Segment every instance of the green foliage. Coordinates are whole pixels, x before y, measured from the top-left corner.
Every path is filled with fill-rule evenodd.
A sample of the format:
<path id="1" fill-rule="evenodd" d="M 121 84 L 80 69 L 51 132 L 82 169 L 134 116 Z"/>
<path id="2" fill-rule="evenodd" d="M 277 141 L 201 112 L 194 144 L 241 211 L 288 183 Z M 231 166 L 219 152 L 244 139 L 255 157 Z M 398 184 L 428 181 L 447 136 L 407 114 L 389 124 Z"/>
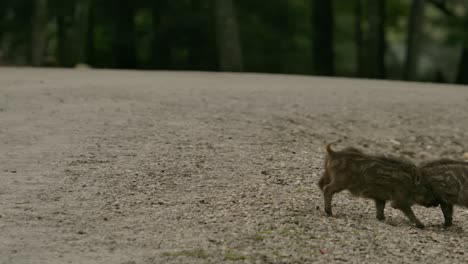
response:
<path id="1" fill-rule="evenodd" d="M 91 3 L 89 12 L 86 57 L 86 62 L 94 67 L 111 68 L 119 67 L 120 54 L 117 47 L 135 47 L 135 68 L 145 69 L 202 70 L 215 71 L 219 69 L 217 43 L 213 1 L 187 0 L 132 0 L 134 32 L 125 32 L 118 26 L 122 7 L 112 0 L 89 0 Z M 245 71 L 302 74 L 312 74 L 313 32 L 310 0 L 276 0 L 266 1 L 234 0 Z M 31 30 L 34 0 L 1 0 L 0 5 L 0 63 L 17 64 L 29 64 L 30 52 L 35 45 L 31 41 Z M 468 45 L 467 23 L 468 17 L 466 4 L 460 1 L 446 0 L 447 12 L 426 1 L 424 32 L 425 40 L 424 44 L 434 50 L 438 47 L 444 52 L 452 52 L 451 58 L 457 58 L 456 49 L 461 44 Z M 47 48 L 43 58 L 58 66 L 73 66 L 73 46 L 77 39 L 74 25 L 78 22 L 79 4 L 86 0 L 48 0 Z M 334 53 L 337 76 L 354 76 L 357 65 L 357 50 L 355 36 L 355 1 L 334 1 Z M 398 77 L 402 67 L 411 1 L 393 1 L 387 0 L 385 16 L 386 48 L 391 77 Z M 365 40 L 368 24 L 367 0 L 362 0 L 362 27 Z M 437 65 L 435 52 L 421 53 L 424 61 L 433 61 L 432 65 Z M 427 71 L 436 70 L 430 63 L 426 63 L 429 67 Z M 455 65 L 457 61 L 450 61 L 445 64 Z"/>
<path id="2" fill-rule="evenodd" d="M 268 2 L 268 8 L 263 7 L 265 3 L 259 1 L 239 0 L 238 2 L 240 32 L 244 54 L 245 67 L 247 71 L 262 72 L 287 73 L 310 73 L 311 69 L 310 52 L 311 54 L 310 41 L 310 36 L 309 1 L 302 0 L 286 1 L 276 0 Z"/>
<path id="3" fill-rule="evenodd" d="M 244 255 L 234 251 L 226 251 L 224 254 L 224 256 L 225 260 L 236 261 L 241 261 L 246 259 L 246 255 L 245 257 Z"/>
<path id="4" fill-rule="evenodd" d="M 190 257 L 195 258 L 204 259 L 208 258 L 208 254 L 202 249 L 194 249 L 192 250 L 183 250 L 179 251 L 167 252 L 162 253 L 163 256 L 170 257 Z"/>

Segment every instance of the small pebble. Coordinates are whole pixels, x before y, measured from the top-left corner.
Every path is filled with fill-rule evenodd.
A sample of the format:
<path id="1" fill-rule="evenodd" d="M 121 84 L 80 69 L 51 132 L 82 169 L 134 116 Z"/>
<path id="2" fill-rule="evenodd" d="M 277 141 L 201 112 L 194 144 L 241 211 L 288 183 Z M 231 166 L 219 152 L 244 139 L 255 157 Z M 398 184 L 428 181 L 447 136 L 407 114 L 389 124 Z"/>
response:
<path id="1" fill-rule="evenodd" d="M 465 161 L 468 161 L 468 152 L 465 152 L 462 157 Z"/>

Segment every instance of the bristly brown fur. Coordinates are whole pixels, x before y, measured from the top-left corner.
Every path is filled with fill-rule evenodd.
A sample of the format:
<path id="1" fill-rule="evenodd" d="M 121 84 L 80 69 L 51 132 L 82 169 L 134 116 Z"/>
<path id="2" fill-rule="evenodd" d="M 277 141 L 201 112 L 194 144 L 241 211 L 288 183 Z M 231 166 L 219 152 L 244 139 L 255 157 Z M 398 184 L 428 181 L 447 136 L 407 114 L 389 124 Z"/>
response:
<path id="1" fill-rule="evenodd" d="M 331 156 L 335 153 L 334 152 L 331 148 L 331 146 L 336 142 L 332 142 L 328 144 L 327 143 L 326 148 L 327 154 Z"/>
<path id="2" fill-rule="evenodd" d="M 431 167 L 444 166 L 448 166 L 457 164 L 460 165 L 468 166 L 468 162 L 462 160 L 458 160 L 448 159 L 444 158 L 446 159 L 440 159 L 427 162 L 421 164 L 421 167 L 427 168 Z"/>
<path id="3" fill-rule="evenodd" d="M 452 225 L 453 215 L 453 209 L 454 205 L 458 205 L 468 207 L 468 162 L 458 160 L 444 159 L 441 159 L 432 161 L 420 165 L 420 169 L 423 176 L 428 182 L 433 191 L 434 195 L 441 206 L 442 211 L 444 215 L 445 225 L 447 227 Z"/>
<path id="4" fill-rule="evenodd" d="M 376 202 L 377 216 L 379 220 L 384 220 L 384 209 L 386 201 L 392 201 L 392 206 L 403 211 L 408 218 L 420 228 L 425 227 L 416 217 L 411 209 L 411 205 L 415 203 L 427 206 L 436 206 L 436 200 L 425 183 L 421 183 L 421 176 L 417 167 L 409 161 L 387 156 L 373 156 L 366 154 L 358 149 L 349 147 L 339 151 L 333 150 L 331 147 L 333 143 L 326 145 L 325 169 L 323 175 L 319 181 L 318 184 L 324 195 L 325 205 L 325 210 L 328 215 L 332 215 L 331 203 L 332 197 L 335 193 L 345 190 L 350 191 L 353 195 L 372 199 Z"/>
<path id="5" fill-rule="evenodd" d="M 326 145 L 326 150 L 329 156 L 330 155 L 331 156 L 332 155 L 336 152 L 331 149 L 332 145 L 336 144 L 342 141 L 340 140 L 336 140 L 327 144 Z"/>

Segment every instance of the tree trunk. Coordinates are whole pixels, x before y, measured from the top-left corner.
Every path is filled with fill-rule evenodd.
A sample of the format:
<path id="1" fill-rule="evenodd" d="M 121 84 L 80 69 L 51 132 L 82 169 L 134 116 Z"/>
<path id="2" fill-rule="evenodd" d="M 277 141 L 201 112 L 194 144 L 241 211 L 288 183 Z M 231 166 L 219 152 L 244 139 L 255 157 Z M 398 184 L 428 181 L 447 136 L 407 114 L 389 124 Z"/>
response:
<path id="1" fill-rule="evenodd" d="M 12 32 L 11 28 L 7 27 L 7 25 L 9 21 L 6 16 L 11 11 L 9 7 L 3 2 L 4 3 L 0 3 L 0 65 L 2 65 L 8 63 L 10 59 L 10 54 L 12 42 Z"/>
<path id="2" fill-rule="evenodd" d="M 456 82 L 458 84 L 468 84 L 468 46 L 466 42 L 465 45 L 462 50 L 461 55 L 461 57 L 458 68 L 458 72 Z"/>
<path id="3" fill-rule="evenodd" d="M 385 0 L 368 0 L 369 28 L 367 52 L 368 63 L 367 67 L 368 77 L 373 78 L 385 78 L 386 73 L 385 66 L 385 7 Z"/>
<path id="4" fill-rule="evenodd" d="M 406 80 L 415 80 L 417 77 L 418 65 L 418 61 L 421 48 L 422 38 L 422 31 L 424 16 L 424 10 L 425 0 L 413 0 L 412 2 L 410 16 L 409 15 L 407 38 L 407 48 L 405 62 L 403 77 Z"/>
<path id="5" fill-rule="evenodd" d="M 204 57 L 204 48 L 207 44 L 203 38 L 203 32 L 202 25 L 198 21 L 197 16 L 201 16 L 201 9 L 202 1 L 190 1 L 190 9 L 192 13 L 191 17 L 189 18 L 192 22 L 191 26 L 187 27 L 188 43 L 188 63 L 189 69 L 196 70 L 201 70 L 203 55 Z"/>
<path id="6" fill-rule="evenodd" d="M 68 66 L 68 58 L 67 58 L 69 54 L 66 49 L 67 45 L 67 34 L 65 22 L 65 17 L 63 14 L 59 14 L 56 18 L 57 34 L 57 55 L 58 61 L 60 66 Z"/>
<path id="7" fill-rule="evenodd" d="M 88 54 L 87 50 L 89 33 L 88 35 L 91 4 L 91 0 L 76 0 L 71 9 L 62 8 L 56 19 L 57 27 L 57 50 L 59 65 L 67 67 L 73 67 L 80 63 L 88 63 Z"/>
<path id="8" fill-rule="evenodd" d="M 232 0 L 214 0 L 215 7 L 216 29 L 217 41 L 219 57 L 219 66 L 222 71 L 243 71 L 243 64 L 241 46 L 239 36 L 236 14 L 234 4 Z"/>
<path id="9" fill-rule="evenodd" d="M 169 34 L 168 26 L 168 19 L 165 15 L 165 11 L 167 7 L 165 0 L 153 0 L 152 14 L 153 36 L 152 43 L 152 47 L 153 67 L 156 69 L 170 69 L 172 65 L 171 64 L 171 48 L 170 44 L 171 42 Z"/>
<path id="10" fill-rule="evenodd" d="M 33 66 L 41 66 L 44 56 L 46 46 L 47 38 L 47 0 L 34 0 L 33 5 L 33 11 L 31 25 L 31 62 Z"/>
<path id="11" fill-rule="evenodd" d="M 333 32 L 334 28 L 333 5 L 333 0 L 313 0 L 312 5 L 312 24 L 313 32 L 312 36 L 313 56 L 313 64 L 315 75 L 333 76 L 335 74 L 334 63 L 334 47 Z"/>
<path id="12" fill-rule="evenodd" d="M 9 33 L 4 32 L 0 43 L 0 65 L 4 64 L 8 62 L 10 58 L 10 45 L 11 41 L 10 38 Z"/>
<path id="13" fill-rule="evenodd" d="M 465 31 L 463 42 L 463 46 L 461 54 L 461 56 L 458 67 L 458 71 L 456 81 L 457 84 L 468 84 L 468 33 Z M 465 30 L 468 25 L 468 14 L 466 14 L 464 20 L 464 28 Z"/>
<path id="14" fill-rule="evenodd" d="M 90 11 L 90 7 L 91 3 L 90 0 L 80 0 L 76 2 L 74 13 L 74 19 L 73 46 L 75 51 L 74 54 L 75 58 L 74 60 L 74 64 L 81 63 L 88 63 L 87 52 L 87 47 L 88 27 Z"/>
<path id="15" fill-rule="evenodd" d="M 365 62 L 363 50 L 364 40 L 363 42 L 362 20 L 362 5 L 361 0 L 355 0 L 355 33 L 356 59 L 356 76 L 360 77 L 364 77 L 364 64 Z"/>
<path id="16" fill-rule="evenodd" d="M 89 8 L 88 20 L 86 34 L 87 34 L 86 39 L 86 63 L 92 66 L 95 62 L 95 43 L 94 45 L 95 40 L 94 36 L 95 22 L 95 8 L 92 2 L 91 1 Z"/>
<path id="17" fill-rule="evenodd" d="M 121 68 L 132 69 L 136 67 L 136 60 L 135 25 L 134 19 L 135 11 L 134 1 L 120 0 L 116 2 L 115 6 L 116 12 L 116 22 L 114 32 L 114 40 L 116 60 L 116 67 Z"/>
<path id="18" fill-rule="evenodd" d="M 0 2 L 0 64 L 1 66 L 4 62 L 7 56 L 6 54 L 8 49 L 8 39 L 6 31 L 6 27 L 4 25 L 6 24 L 6 20 L 5 16 L 7 12 L 3 2 Z"/>

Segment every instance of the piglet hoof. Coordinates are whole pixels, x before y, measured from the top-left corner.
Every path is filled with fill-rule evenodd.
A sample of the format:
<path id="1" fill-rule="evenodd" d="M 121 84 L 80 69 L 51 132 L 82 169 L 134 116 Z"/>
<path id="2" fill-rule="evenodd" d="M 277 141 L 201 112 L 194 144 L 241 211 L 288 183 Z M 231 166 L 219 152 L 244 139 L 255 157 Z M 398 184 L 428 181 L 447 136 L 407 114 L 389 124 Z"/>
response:
<path id="1" fill-rule="evenodd" d="M 415 226 L 420 229 L 424 229 L 425 227 L 425 225 L 421 223 L 416 223 L 416 225 Z"/>
<path id="2" fill-rule="evenodd" d="M 452 222 L 447 222 L 449 223 L 445 223 L 443 227 L 445 228 L 443 229 L 446 229 L 452 226 Z"/>
<path id="3" fill-rule="evenodd" d="M 377 216 L 376 218 L 380 221 L 384 221 L 385 219 L 385 217 L 383 216 Z"/>
<path id="4" fill-rule="evenodd" d="M 333 216 L 332 211 L 331 209 L 325 209 L 325 211 L 328 217 L 329 215 L 329 217 Z"/>

